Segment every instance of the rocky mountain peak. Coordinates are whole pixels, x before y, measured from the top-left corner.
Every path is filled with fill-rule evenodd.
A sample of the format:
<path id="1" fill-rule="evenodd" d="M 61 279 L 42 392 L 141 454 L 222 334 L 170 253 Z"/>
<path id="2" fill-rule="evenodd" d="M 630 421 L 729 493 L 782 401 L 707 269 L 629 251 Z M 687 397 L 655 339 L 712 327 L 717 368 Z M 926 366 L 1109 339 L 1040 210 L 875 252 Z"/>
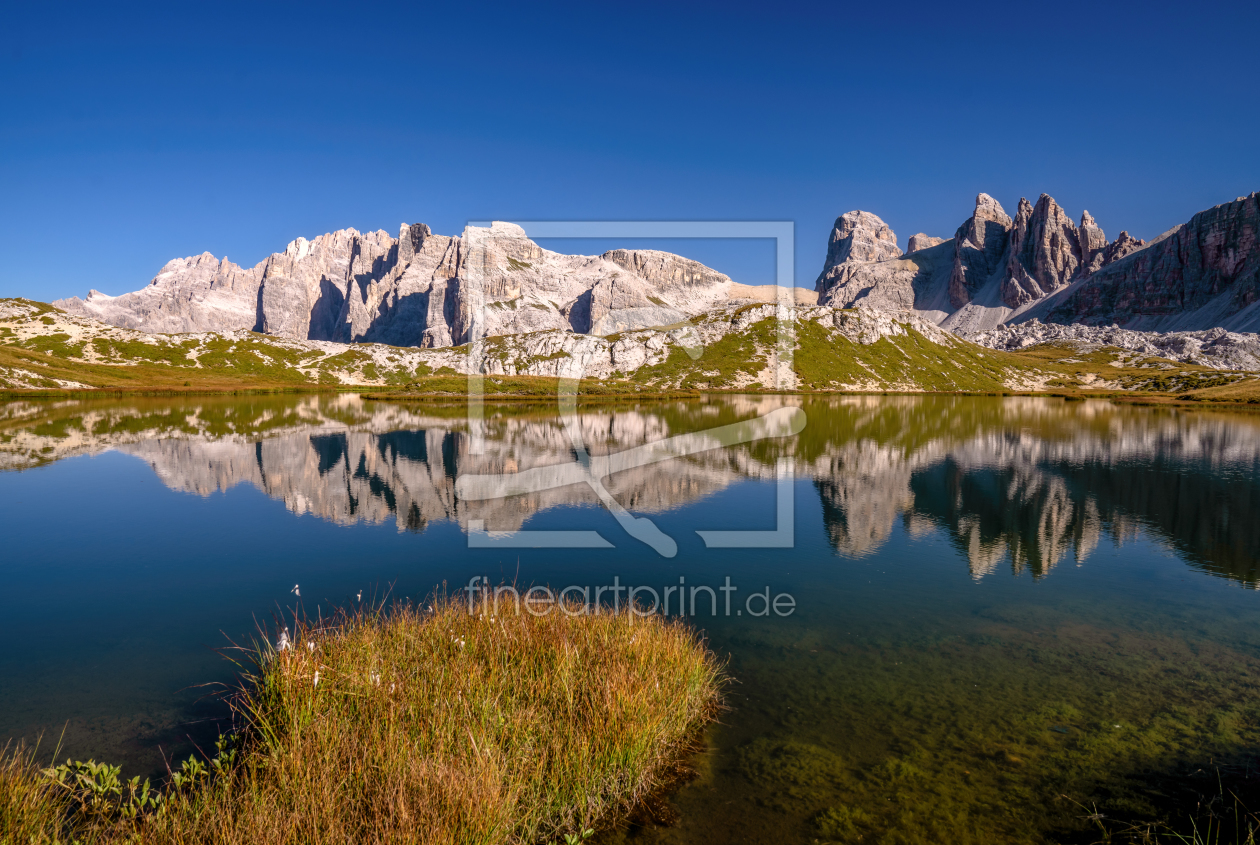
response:
<path id="1" fill-rule="evenodd" d="M 1260 328 L 1260 314 L 1253 306 L 1260 298 L 1260 199 L 1254 194 L 1201 212 L 1148 244 L 1124 233 L 1106 248 L 1104 266 L 1086 278 L 1042 318 L 1053 322 L 1098 325 L 1117 324 L 1127 329 L 1173 331 L 1221 326 L 1237 331 Z"/>
<path id="2" fill-rule="evenodd" d="M 287 244 L 284 253 L 285 255 L 299 260 L 306 257 L 310 251 L 310 242 L 304 237 L 299 237 Z"/>
<path id="3" fill-rule="evenodd" d="M 945 239 L 940 238 L 927 235 L 923 233 L 919 233 L 911 236 L 908 242 L 907 254 L 912 253 L 935 246 L 945 242 Z"/>
<path id="4" fill-rule="evenodd" d="M 842 215 L 835 222 L 829 244 L 827 263 L 833 265 L 849 261 L 877 261 L 897 257 L 902 254 L 896 243 L 896 235 L 881 218 L 869 212 L 855 210 Z"/>
<path id="5" fill-rule="evenodd" d="M 1079 279 L 1087 276 L 1099 269 L 1106 263 L 1106 254 L 1107 240 L 1104 232 L 1098 225 L 1088 210 L 1082 212 L 1081 223 L 1077 229 L 1077 233 L 1080 250 L 1080 265 L 1076 275 Z"/>
<path id="6" fill-rule="evenodd" d="M 1204 329 L 1219 324 L 1238 331 L 1260 327 L 1260 249 L 1260 197 L 1255 193 L 1204 211 L 1148 243 L 1123 232 L 1111 243 L 1093 215 L 1083 210 L 1077 226 L 1051 195 L 1041 194 L 1035 202 L 1020 198 L 1013 220 L 991 195 L 978 194 L 973 211 L 947 246 L 918 234 L 909 243 L 914 260 L 848 261 L 832 266 L 833 253 L 818 283 L 819 302 L 839 307 L 865 306 L 888 309 L 913 309 L 951 330 L 970 333 L 1033 316 L 1058 322 L 1115 321 L 1128 328 Z"/>
<path id="7" fill-rule="evenodd" d="M 400 232 L 398 240 L 399 259 L 400 263 L 410 261 L 416 253 L 423 249 L 424 242 L 432 233 L 428 225 L 424 224 L 409 224 L 403 223 L 400 228 Z"/>
<path id="8" fill-rule="evenodd" d="M 1146 241 L 1134 238 L 1124 229 L 1115 240 L 1105 247 L 1102 263 L 1104 266 L 1112 263 L 1147 246 Z"/>
<path id="9" fill-rule="evenodd" d="M 1000 203 L 993 197 L 985 193 L 979 193 L 976 198 L 975 209 L 971 221 L 989 221 L 997 223 L 1003 228 L 1010 228 L 1012 221 L 1006 213 Z"/>
<path id="10" fill-rule="evenodd" d="M 853 266 L 874 263 L 900 257 L 902 253 L 896 245 L 896 235 L 878 215 L 855 209 L 836 218 L 829 240 L 827 254 L 822 271 L 816 281 L 815 288 L 821 300 Z"/>
<path id="11" fill-rule="evenodd" d="M 838 273 L 848 272 L 844 269 L 855 264 L 878 262 L 899 257 L 903 254 L 896 244 L 896 235 L 878 215 L 855 209 L 836 218 L 829 240 L 827 253 L 823 269 L 815 283 L 815 290 L 822 296 L 835 285 Z"/>

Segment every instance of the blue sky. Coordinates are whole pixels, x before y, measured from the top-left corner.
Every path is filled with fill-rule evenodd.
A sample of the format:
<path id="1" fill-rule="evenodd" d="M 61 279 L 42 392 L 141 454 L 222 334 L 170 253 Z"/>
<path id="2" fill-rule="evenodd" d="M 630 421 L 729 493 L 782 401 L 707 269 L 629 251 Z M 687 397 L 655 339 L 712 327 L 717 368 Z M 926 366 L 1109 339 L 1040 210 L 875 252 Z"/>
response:
<path id="1" fill-rule="evenodd" d="M 1205 208 L 1260 188 L 1260 3 L 1022 4 L 1016 3 L 640 4 L 215 5 L 8 4 L 0 55 L 0 295 L 50 299 L 98 289 L 115 294 L 143 286 L 169 258 L 208 251 L 250 266 L 293 239 L 345 227 L 397 231 L 400 222 L 424 222 L 445 235 L 479 219 L 768 219 L 796 221 L 796 283 L 812 286 L 834 217 L 854 207 L 876 212 L 895 229 L 901 246 L 918 230 L 949 238 L 984 190 L 1012 209 L 1019 197 L 1050 193 L 1076 218 L 1087 207 L 1107 233 L 1152 237 Z M 673 245 L 747 283 L 770 281 L 774 262 L 768 241 Z M 548 242 L 563 251 L 596 252 L 608 243 Z"/>

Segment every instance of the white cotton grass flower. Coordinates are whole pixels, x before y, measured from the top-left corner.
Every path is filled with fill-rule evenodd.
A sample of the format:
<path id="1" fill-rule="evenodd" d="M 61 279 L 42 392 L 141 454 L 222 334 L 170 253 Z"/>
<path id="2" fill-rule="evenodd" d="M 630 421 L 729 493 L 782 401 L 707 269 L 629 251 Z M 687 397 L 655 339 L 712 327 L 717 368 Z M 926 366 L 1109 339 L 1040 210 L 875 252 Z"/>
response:
<path id="1" fill-rule="evenodd" d="M 381 679 L 381 675 L 378 673 L 371 673 L 369 677 L 374 686 L 379 686 Z"/>
<path id="2" fill-rule="evenodd" d="M 359 590 L 356 597 L 357 601 L 361 602 L 362 598 L 362 590 Z"/>
<path id="3" fill-rule="evenodd" d="M 313 653 L 316 647 L 315 643 L 312 641 L 308 641 L 307 645 L 309 651 Z"/>
<path id="4" fill-rule="evenodd" d="M 295 584 L 291 591 L 294 594 L 300 598 L 300 592 L 299 585 Z"/>
<path id="5" fill-rule="evenodd" d="M 276 648 L 277 652 L 284 652 L 290 648 L 290 643 L 289 634 L 286 626 L 281 632 L 276 643 Z"/>
<path id="6" fill-rule="evenodd" d="M 317 687 L 319 682 L 320 674 L 318 670 L 314 674 L 314 681 L 313 686 Z"/>

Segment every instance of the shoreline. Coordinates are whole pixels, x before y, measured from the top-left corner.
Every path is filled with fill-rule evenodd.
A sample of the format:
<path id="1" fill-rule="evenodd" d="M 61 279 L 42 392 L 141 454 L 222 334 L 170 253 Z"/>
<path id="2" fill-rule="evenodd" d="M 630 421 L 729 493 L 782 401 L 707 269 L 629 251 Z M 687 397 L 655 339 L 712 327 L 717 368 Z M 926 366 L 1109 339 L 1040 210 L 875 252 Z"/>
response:
<path id="1" fill-rule="evenodd" d="M 1056 398 L 1072 401 L 1103 399 L 1131 404 L 1176 405 L 1191 407 L 1210 407 L 1247 408 L 1260 405 L 1260 378 L 1254 383 L 1254 394 L 1238 398 L 1186 396 L 1170 393 L 1078 390 L 1021 391 L 867 390 L 759 390 L 743 388 L 723 388 L 670 391 L 622 391 L 578 392 L 575 399 L 580 403 L 602 403 L 689 400 L 712 396 L 748 395 L 753 396 L 934 396 Z M 365 391 L 362 385 L 323 386 L 323 385 L 277 387 L 265 386 L 224 388 L 133 388 L 0 390 L 0 401 L 124 398 L 164 398 L 356 394 L 367 402 L 439 402 L 443 404 L 465 404 L 471 397 L 465 392 L 441 391 L 418 392 L 392 391 L 383 392 Z M 558 394 L 554 391 L 537 393 L 487 392 L 479 395 L 483 401 L 506 404 L 545 404 L 553 402 Z"/>

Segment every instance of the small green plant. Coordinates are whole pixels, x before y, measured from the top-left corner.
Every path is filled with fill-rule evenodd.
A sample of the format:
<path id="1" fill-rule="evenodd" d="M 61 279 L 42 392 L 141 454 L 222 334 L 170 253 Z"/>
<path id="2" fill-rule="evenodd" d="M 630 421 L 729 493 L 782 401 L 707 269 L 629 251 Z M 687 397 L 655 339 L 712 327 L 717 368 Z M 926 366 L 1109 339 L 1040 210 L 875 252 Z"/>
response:
<path id="1" fill-rule="evenodd" d="M 70 799 L 71 805 L 83 819 L 108 824 L 120 821 L 134 822 L 144 816 L 164 814 L 170 800 L 177 800 L 180 794 L 190 795 L 214 776 L 227 773 L 237 761 L 236 735 L 221 735 L 216 742 L 217 755 L 207 763 L 192 756 L 182 762 L 179 770 L 172 772 L 167 793 L 156 787 L 148 779 L 142 780 L 137 776 L 125 781 L 121 776 L 121 767 L 89 760 L 85 762 L 67 759 L 65 764 L 42 770 L 42 774 Z"/>
<path id="2" fill-rule="evenodd" d="M 203 762 L 190 755 L 188 759 L 182 762 L 180 769 L 172 773 L 171 780 L 173 787 L 178 790 L 190 788 L 209 777 L 211 769 Z"/>
<path id="3" fill-rule="evenodd" d="M 116 816 L 133 820 L 145 812 L 159 809 L 163 802 L 163 795 L 146 779 L 142 783 L 138 776 L 126 781 L 121 779 L 121 767 L 89 760 L 85 762 L 68 760 L 63 764 L 43 771 L 57 786 L 69 793 L 79 812 L 85 817 L 110 819 Z"/>
<path id="4" fill-rule="evenodd" d="M 230 735 L 220 735 L 216 743 L 217 756 L 211 759 L 210 764 L 215 773 L 223 773 L 232 767 L 236 763 L 238 739 L 234 733 Z"/>

